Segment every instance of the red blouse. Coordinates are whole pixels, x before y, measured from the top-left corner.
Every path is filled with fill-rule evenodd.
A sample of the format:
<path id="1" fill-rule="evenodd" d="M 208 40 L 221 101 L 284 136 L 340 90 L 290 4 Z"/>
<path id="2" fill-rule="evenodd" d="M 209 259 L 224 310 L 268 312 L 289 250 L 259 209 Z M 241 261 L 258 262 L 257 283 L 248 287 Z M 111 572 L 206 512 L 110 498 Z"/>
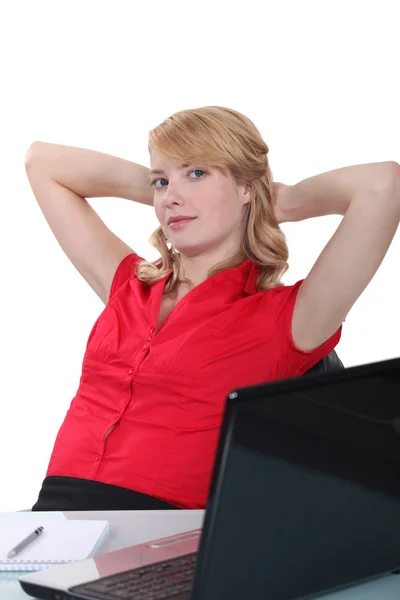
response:
<path id="1" fill-rule="evenodd" d="M 231 389 L 303 374 L 334 348 L 340 339 L 341 328 L 323 345 L 309 353 L 295 348 L 291 333 L 292 311 L 301 280 L 294 285 L 256 292 L 258 269 L 251 260 L 217 274 L 195 287 L 180 300 L 156 334 L 156 327 L 162 294 L 167 278 L 151 286 L 140 282 L 134 273 L 136 262 L 143 259 L 132 253 L 121 262 L 114 276 L 109 301 L 90 333 L 84 358 L 79 388 L 57 436 L 46 476 L 66 476 L 88 479 L 125 487 L 160 499 L 185 509 L 205 508 L 225 402 Z"/>

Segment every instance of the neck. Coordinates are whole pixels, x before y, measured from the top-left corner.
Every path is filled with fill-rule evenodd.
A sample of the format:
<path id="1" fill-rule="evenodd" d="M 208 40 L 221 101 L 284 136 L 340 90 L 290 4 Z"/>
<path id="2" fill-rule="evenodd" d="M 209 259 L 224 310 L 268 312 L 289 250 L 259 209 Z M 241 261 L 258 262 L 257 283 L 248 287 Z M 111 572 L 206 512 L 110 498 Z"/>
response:
<path id="1" fill-rule="evenodd" d="M 183 276 L 187 278 L 192 282 L 194 287 L 206 280 L 208 272 L 216 265 L 227 260 L 237 252 L 237 248 L 225 250 L 223 253 L 220 248 L 216 251 L 205 254 L 201 254 L 193 256 L 188 256 L 181 254 L 183 270 Z"/>

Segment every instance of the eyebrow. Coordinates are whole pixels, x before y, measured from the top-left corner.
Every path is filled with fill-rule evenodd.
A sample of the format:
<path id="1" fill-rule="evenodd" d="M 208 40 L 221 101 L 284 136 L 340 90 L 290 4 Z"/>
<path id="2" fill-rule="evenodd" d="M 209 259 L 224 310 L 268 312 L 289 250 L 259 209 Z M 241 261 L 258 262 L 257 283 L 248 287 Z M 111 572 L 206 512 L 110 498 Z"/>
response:
<path id="1" fill-rule="evenodd" d="M 150 177 L 154 175 L 162 175 L 166 173 L 161 169 L 153 169 L 155 170 L 151 170 L 149 174 Z M 177 167 L 181 170 L 186 168 L 191 165 L 188 163 L 184 163 Z"/>

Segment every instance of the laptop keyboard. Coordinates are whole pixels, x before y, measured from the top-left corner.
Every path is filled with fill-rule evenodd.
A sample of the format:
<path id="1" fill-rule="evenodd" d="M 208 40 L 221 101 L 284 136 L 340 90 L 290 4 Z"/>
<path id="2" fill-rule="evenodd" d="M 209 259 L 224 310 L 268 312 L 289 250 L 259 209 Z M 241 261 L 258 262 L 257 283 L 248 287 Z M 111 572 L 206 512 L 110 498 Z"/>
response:
<path id="1" fill-rule="evenodd" d="M 172 598 L 179 600 L 190 597 L 190 591 L 192 586 L 197 553 L 193 553 L 120 573 L 70 588 L 70 593 L 98 600 L 162 600 Z"/>

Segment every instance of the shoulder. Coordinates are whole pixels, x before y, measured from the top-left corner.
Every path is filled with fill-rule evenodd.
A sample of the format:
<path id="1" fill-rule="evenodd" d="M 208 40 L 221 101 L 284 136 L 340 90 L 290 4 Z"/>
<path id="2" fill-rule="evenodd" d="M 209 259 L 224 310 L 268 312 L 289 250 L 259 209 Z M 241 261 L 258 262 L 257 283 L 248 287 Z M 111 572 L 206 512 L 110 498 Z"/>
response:
<path id="1" fill-rule="evenodd" d="M 136 274 L 138 264 L 144 259 L 135 253 L 131 253 L 124 258 L 116 269 L 111 286 L 110 291 L 109 299 L 111 299 L 120 288 Z"/>
<path id="2" fill-rule="evenodd" d="M 267 300 L 270 304 L 276 318 L 282 317 L 287 312 L 293 311 L 299 289 L 304 280 L 302 279 L 291 285 L 283 285 L 277 286 L 266 291 L 265 293 Z"/>
<path id="3" fill-rule="evenodd" d="M 289 376 L 296 376 L 304 373 L 332 351 L 340 341 L 341 335 L 341 326 L 321 345 L 309 351 L 300 349 L 295 342 L 293 335 L 293 315 L 299 290 L 304 280 L 304 278 L 291 285 L 284 285 L 273 288 L 265 292 L 266 302 L 265 308 L 268 310 L 273 319 L 277 340 L 281 349 L 280 374 L 282 378 Z"/>

